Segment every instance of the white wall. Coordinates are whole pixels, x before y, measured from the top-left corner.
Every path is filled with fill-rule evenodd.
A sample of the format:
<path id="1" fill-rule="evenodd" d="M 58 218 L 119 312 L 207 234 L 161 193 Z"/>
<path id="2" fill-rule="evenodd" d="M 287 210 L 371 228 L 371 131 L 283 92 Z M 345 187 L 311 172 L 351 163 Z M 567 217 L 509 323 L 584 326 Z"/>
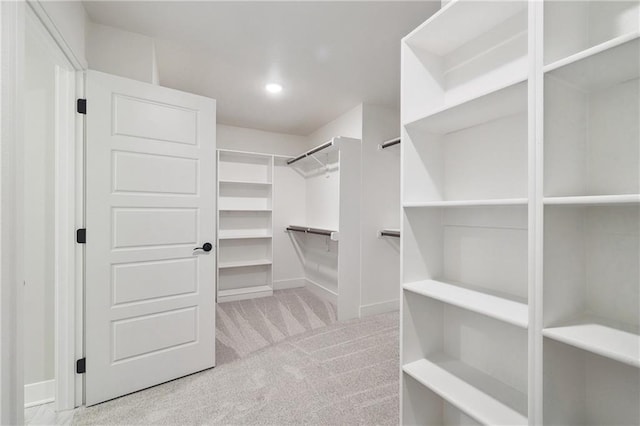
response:
<path id="1" fill-rule="evenodd" d="M 307 150 L 325 142 L 336 136 L 341 136 L 359 139 L 362 139 L 362 120 L 363 104 L 359 105 L 346 112 L 330 122 L 326 124 L 307 136 Z"/>
<path id="2" fill-rule="evenodd" d="M 158 84 L 158 75 L 155 52 L 155 44 L 153 38 L 104 25 L 88 22 L 87 29 L 86 55 L 90 69 L 154 84 Z"/>
<path id="3" fill-rule="evenodd" d="M 79 1 L 38 1 L 38 3 L 44 10 L 54 24 L 70 50 L 83 68 L 87 68 L 86 47 L 86 28 L 88 20 L 83 4 Z M 29 0 L 33 3 L 36 3 L 34 0 Z"/>
<path id="4" fill-rule="evenodd" d="M 361 255 L 361 281 L 361 309 L 363 315 L 376 313 L 399 308 L 398 302 L 400 290 L 400 239 L 393 237 L 377 238 L 377 232 L 382 229 L 400 229 L 400 144 L 380 151 L 377 146 L 385 141 L 400 136 L 400 111 L 372 105 L 364 105 L 363 111 L 362 174 Z"/>
<path id="5" fill-rule="evenodd" d="M 305 145 L 306 141 L 306 137 L 264 131 L 246 128 L 217 124 L 217 148 L 271 154 L 291 156 L 295 156 L 303 152 L 307 149 Z"/>

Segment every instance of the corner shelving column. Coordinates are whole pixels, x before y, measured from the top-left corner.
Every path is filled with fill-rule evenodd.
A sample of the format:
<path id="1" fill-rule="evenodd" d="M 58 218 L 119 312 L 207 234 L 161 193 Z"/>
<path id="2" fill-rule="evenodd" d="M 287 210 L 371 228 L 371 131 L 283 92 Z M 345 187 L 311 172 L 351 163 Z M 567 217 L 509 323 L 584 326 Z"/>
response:
<path id="1" fill-rule="evenodd" d="M 544 302 L 543 329 L 544 343 L 543 362 L 544 422 L 548 424 L 585 425 L 619 425 L 640 424 L 640 279 L 640 58 L 640 3 L 636 1 L 586 1 L 562 2 L 544 1 L 544 195 L 543 276 Z"/>
<path id="2" fill-rule="evenodd" d="M 529 147 L 528 118 L 529 106 L 528 5 L 526 1 L 502 2 L 458 1 L 449 3 L 402 41 L 402 229 L 401 424 L 461 424 L 512 425 L 528 423 L 529 325 L 528 293 L 532 282 L 529 267 Z"/>
<path id="3" fill-rule="evenodd" d="M 272 197 L 273 191 L 273 157 L 269 155 L 223 150 L 218 150 L 218 258 L 217 297 L 218 303 L 249 298 L 269 296 L 273 293 L 272 255 L 273 251 Z"/>

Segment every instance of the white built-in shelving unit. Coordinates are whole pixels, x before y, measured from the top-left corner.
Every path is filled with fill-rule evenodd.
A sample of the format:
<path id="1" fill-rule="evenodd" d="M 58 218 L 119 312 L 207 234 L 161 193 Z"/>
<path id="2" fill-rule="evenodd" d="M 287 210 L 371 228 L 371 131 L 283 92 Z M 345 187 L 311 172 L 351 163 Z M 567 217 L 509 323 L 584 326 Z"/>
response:
<path id="1" fill-rule="evenodd" d="M 338 319 L 345 320 L 360 317 L 361 257 L 361 177 L 362 163 L 361 140 L 344 137 L 335 137 L 323 144 L 286 161 L 286 164 L 304 180 L 306 213 L 304 223 L 289 223 L 286 228 L 292 243 L 299 251 L 304 263 L 306 286 L 320 296 L 336 304 Z"/>
<path id="2" fill-rule="evenodd" d="M 482 1 L 452 0 L 402 41 L 402 225 L 401 424 L 570 425 L 627 425 L 640 423 L 640 124 L 640 1 Z"/>
<path id="3" fill-rule="evenodd" d="M 361 140 L 336 136 L 326 143 L 295 158 L 285 156 L 225 150 L 218 150 L 218 259 L 217 302 L 222 302 L 268 296 L 272 295 L 274 290 L 299 287 L 306 287 L 337 306 L 338 318 L 342 320 L 357 318 L 360 314 L 360 268 Z"/>
<path id="4" fill-rule="evenodd" d="M 272 269 L 273 249 L 273 222 L 272 218 L 273 192 L 273 156 L 269 155 L 223 150 L 218 150 L 218 251 L 217 301 L 221 302 L 272 295 L 273 289 L 273 273 Z"/>

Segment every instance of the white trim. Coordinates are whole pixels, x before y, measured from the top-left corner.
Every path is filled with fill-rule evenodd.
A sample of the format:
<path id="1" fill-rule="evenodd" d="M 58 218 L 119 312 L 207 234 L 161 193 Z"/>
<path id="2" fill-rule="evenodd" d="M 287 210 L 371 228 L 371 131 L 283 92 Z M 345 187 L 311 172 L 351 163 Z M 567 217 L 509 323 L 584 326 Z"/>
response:
<path id="1" fill-rule="evenodd" d="M 76 162 L 77 139 L 83 136 L 82 127 L 78 128 L 78 122 L 82 123 L 82 119 L 75 111 L 75 101 L 78 84 L 77 79 L 83 75 L 76 73 L 73 60 L 64 49 L 63 45 L 52 31 L 51 23 L 47 24 L 47 17 L 39 3 L 30 0 L 25 15 L 26 28 L 47 50 L 55 64 L 55 123 L 55 170 L 54 174 L 55 188 L 55 306 L 54 331 L 55 335 L 54 364 L 56 410 L 60 411 L 72 409 L 79 405 L 76 395 L 77 381 L 75 369 L 77 330 L 76 294 L 77 266 L 76 245 L 73 236 L 76 228 L 77 200 L 76 183 L 82 175 L 82 169 L 75 168 Z"/>
<path id="2" fill-rule="evenodd" d="M 337 306 L 338 300 L 338 295 L 334 292 L 315 282 L 307 278 L 305 280 L 306 284 L 305 287 L 317 296 L 334 304 Z"/>
<path id="3" fill-rule="evenodd" d="M 280 290 L 306 287 L 308 281 L 304 278 L 297 278 L 295 279 L 291 279 L 275 281 L 273 283 L 273 290 Z"/>
<path id="4" fill-rule="evenodd" d="M 366 305 L 362 305 L 360 308 L 360 316 L 361 318 L 378 314 L 396 311 L 398 311 L 400 307 L 399 299 L 392 300 Z"/>
<path id="5" fill-rule="evenodd" d="M 26 384 L 24 387 L 24 407 L 27 408 L 45 404 L 55 401 L 56 383 L 54 379 L 30 384 Z"/>
<path id="6" fill-rule="evenodd" d="M 88 69 L 88 65 L 85 60 L 77 57 L 74 52 L 65 39 L 55 23 L 47 13 L 41 3 L 41 0 L 26 0 L 27 3 L 38 18 L 46 30 L 51 36 L 59 48 L 71 64 L 75 70 L 84 70 Z"/>
<path id="7" fill-rule="evenodd" d="M 20 173 L 22 132 L 22 100 L 24 13 L 24 2 L 19 1 L 0 1 L 0 200 L 0 348 L 0 424 L 22 424 L 24 412 L 23 407 L 23 381 L 21 299 L 22 283 L 22 236 L 20 215 L 22 198 L 18 189 L 22 182 Z"/>

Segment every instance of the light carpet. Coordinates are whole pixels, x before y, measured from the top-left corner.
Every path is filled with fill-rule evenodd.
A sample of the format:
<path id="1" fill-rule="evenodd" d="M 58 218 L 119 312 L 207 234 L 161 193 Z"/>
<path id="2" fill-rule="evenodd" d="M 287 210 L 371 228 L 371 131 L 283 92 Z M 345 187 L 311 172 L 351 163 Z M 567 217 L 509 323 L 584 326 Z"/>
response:
<path id="1" fill-rule="evenodd" d="M 216 314 L 216 360 L 218 366 L 245 357 L 249 354 L 284 340 L 288 337 L 330 325 L 337 320 L 336 306 L 320 298 L 305 288 L 290 289 L 274 291 L 273 296 L 239 301 L 228 302 L 217 305 Z"/>
<path id="2" fill-rule="evenodd" d="M 399 368 L 398 345 L 398 312 L 344 322 L 338 322 L 291 337 L 248 356 L 203 372 L 76 412 L 74 423 L 79 425 L 98 424 L 225 424 L 277 425 L 296 424 L 351 425 L 398 424 L 398 385 Z"/>

